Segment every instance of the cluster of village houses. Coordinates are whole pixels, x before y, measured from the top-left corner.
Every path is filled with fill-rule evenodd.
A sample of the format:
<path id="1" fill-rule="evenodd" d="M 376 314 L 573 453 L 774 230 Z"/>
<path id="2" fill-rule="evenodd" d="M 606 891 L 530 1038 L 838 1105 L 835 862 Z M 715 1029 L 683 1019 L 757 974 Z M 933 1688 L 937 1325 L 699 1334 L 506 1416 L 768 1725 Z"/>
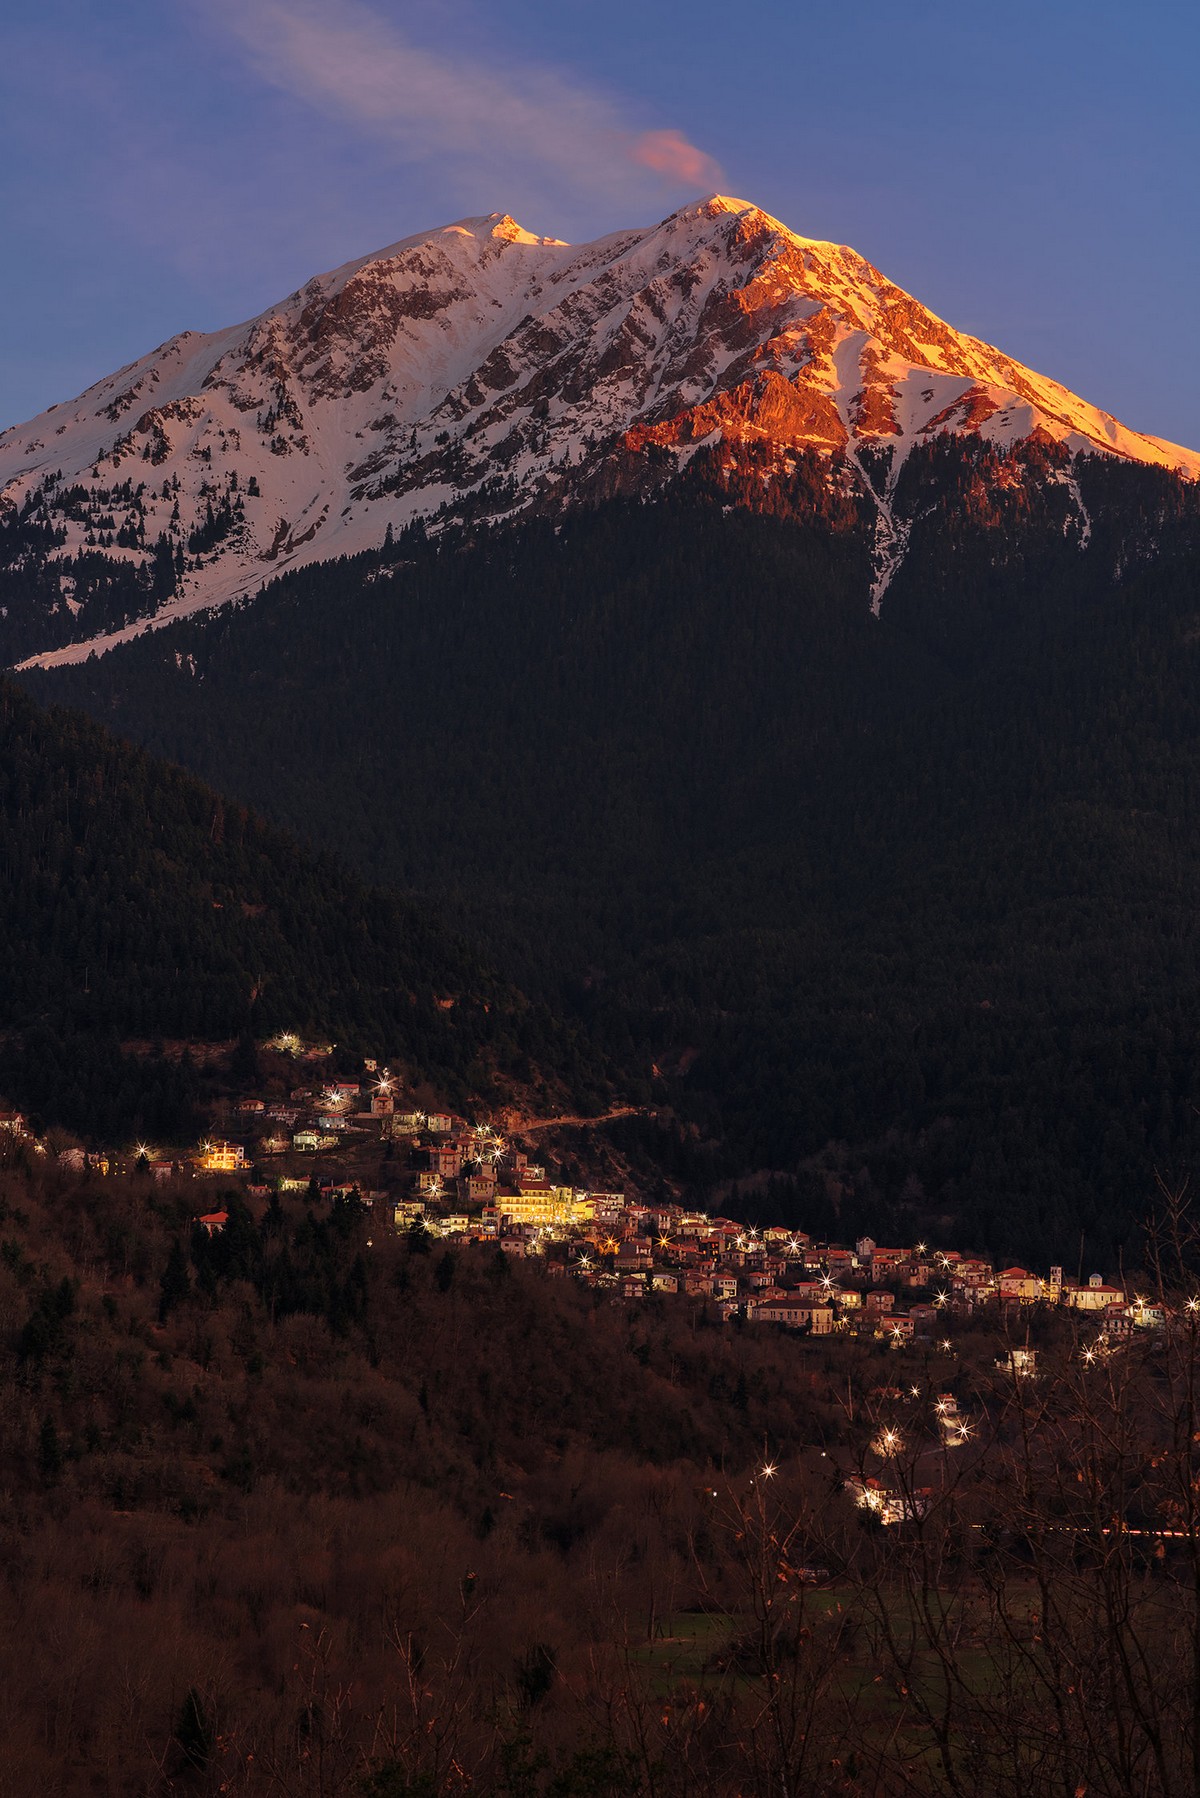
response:
<path id="1" fill-rule="evenodd" d="M 446 1113 L 404 1110 L 389 1076 L 368 1064 L 369 1077 L 293 1091 L 286 1101 L 246 1097 L 237 1106 L 240 1140 L 203 1142 L 185 1165 L 196 1174 L 239 1175 L 291 1151 L 293 1158 L 382 1139 L 390 1141 L 404 1171 L 405 1197 L 345 1182 L 369 1203 L 391 1206 L 395 1226 L 496 1243 L 509 1255 L 543 1257 L 548 1268 L 635 1301 L 653 1294 L 679 1294 L 712 1302 L 722 1314 L 818 1336 L 850 1331 L 893 1343 L 938 1335 L 948 1314 L 967 1312 L 994 1300 L 1009 1308 L 1048 1303 L 1095 1315 L 1109 1338 L 1165 1325 L 1162 1307 L 1105 1282 L 1099 1274 L 1073 1281 L 1055 1266 L 1045 1278 L 1017 1265 L 997 1270 L 986 1256 L 917 1245 L 885 1246 L 863 1237 L 852 1246 L 812 1240 L 804 1231 L 778 1226 L 761 1229 L 673 1204 L 646 1204 L 615 1190 L 585 1190 L 562 1184 L 492 1128 Z M 185 1166 L 139 1145 L 125 1158 L 85 1156 L 83 1149 L 63 1149 L 59 1159 L 75 1166 L 143 1165 L 157 1178 L 177 1177 Z M 305 1190 L 310 1176 L 296 1171 L 269 1179 L 276 1190 Z M 13 1112 L 0 1113 L 0 1127 L 21 1134 L 25 1120 Z M 219 1211 L 200 1219 L 211 1230 L 224 1222 Z"/>
<path id="2" fill-rule="evenodd" d="M 619 1190 L 588 1190 L 565 1185 L 493 1129 L 447 1113 L 404 1110 L 385 1071 L 364 1082 L 335 1081 L 314 1094 L 294 1093 L 287 1105 L 246 1099 L 242 1115 L 265 1129 L 256 1154 L 329 1151 L 361 1131 L 390 1140 L 406 1166 L 406 1195 L 366 1194 L 374 1201 L 390 1205 L 397 1228 L 423 1227 L 439 1235 L 495 1242 L 509 1255 L 543 1257 L 548 1268 L 609 1289 L 629 1302 L 654 1294 L 679 1294 L 711 1301 L 722 1313 L 819 1336 L 847 1330 L 900 1344 L 916 1336 L 936 1336 L 946 1313 L 968 1312 L 991 1301 L 1017 1307 L 1048 1303 L 1095 1315 L 1110 1337 L 1164 1325 L 1162 1308 L 1106 1283 L 1099 1274 L 1072 1280 L 1055 1266 L 1045 1278 L 1017 1265 L 999 1269 L 985 1256 L 925 1246 L 885 1246 L 864 1237 L 852 1246 L 815 1241 L 804 1231 L 777 1226 L 761 1229 L 673 1204 L 645 1204 Z M 205 1144 L 198 1164 L 207 1172 L 236 1172 L 246 1156 L 240 1144 Z"/>
<path id="3" fill-rule="evenodd" d="M 1100 1327 L 1091 1358 L 1108 1343 L 1168 1324 L 1163 1306 L 1105 1282 L 1099 1274 L 1072 1280 L 1057 1266 L 1045 1278 L 1018 1265 L 997 1269 L 989 1258 L 952 1249 L 882 1245 L 864 1236 L 851 1247 L 781 1226 L 760 1228 L 670 1203 L 645 1203 L 619 1190 L 584 1189 L 561 1183 L 495 1129 L 446 1113 L 405 1110 L 386 1071 L 371 1070 L 371 1078 L 292 1091 L 287 1100 L 245 1098 L 236 1107 L 239 1137 L 208 1140 L 183 1160 L 161 1156 L 142 1144 L 121 1155 L 61 1149 L 64 1165 L 110 1172 L 141 1170 L 158 1179 L 211 1175 L 244 1176 L 253 1192 L 310 1190 L 314 1175 L 303 1169 L 306 1157 L 390 1142 L 391 1181 L 377 1192 L 360 1180 L 332 1181 L 325 1160 L 316 1182 L 326 1193 L 352 1195 L 389 1214 L 396 1228 L 496 1246 L 509 1256 L 537 1256 L 548 1272 L 607 1290 L 616 1299 L 635 1302 L 657 1295 L 681 1295 L 710 1303 L 725 1319 L 780 1326 L 811 1337 L 853 1333 L 898 1347 L 917 1337 L 950 1349 L 950 1319 L 993 1302 L 1010 1311 L 1049 1304 L 1092 1315 Z M 885 1470 L 902 1449 L 902 1431 L 883 1426 L 872 1450 L 882 1465 L 880 1477 L 858 1472 L 846 1481 L 851 1497 L 886 1526 L 919 1519 L 931 1503 L 932 1488 L 897 1482 Z M 950 1391 L 935 1400 L 937 1436 L 945 1450 L 964 1448 L 973 1428 Z M 1013 1345 L 996 1365 L 1012 1378 L 1037 1378 L 1037 1350 Z M 29 1136 L 20 1113 L 0 1111 L 0 1131 Z M 198 1211 L 197 1222 L 212 1233 L 225 1227 L 226 1211 Z"/>

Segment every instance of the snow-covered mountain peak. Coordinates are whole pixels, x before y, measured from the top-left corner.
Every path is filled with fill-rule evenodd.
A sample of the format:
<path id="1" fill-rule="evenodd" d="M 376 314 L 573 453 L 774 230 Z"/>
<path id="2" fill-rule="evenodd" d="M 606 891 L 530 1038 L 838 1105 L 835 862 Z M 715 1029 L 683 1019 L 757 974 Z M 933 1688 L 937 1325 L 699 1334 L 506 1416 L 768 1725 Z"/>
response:
<path id="1" fill-rule="evenodd" d="M 461 220 L 444 229 L 474 236 L 484 236 L 513 243 L 542 246 L 567 247 L 563 240 L 530 233 L 508 214 L 493 213 L 479 218 Z"/>
<path id="2" fill-rule="evenodd" d="M 742 217 L 753 216 L 781 230 L 786 228 L 754 203 L 732 196 L 717 193 L 713 193 L 700 200 L 678 210 L 672 217 L 683 219 L 714 219 L 726 216 Z"/>
<path id="3" fill-rule="evenodd" d="M 371 548 L 412 520 L 503 519 L 530 507 L 552 511 L 615 491 L 655 490 L 703 449 L 733 468 L 748 449 L 783 473 L 805 451 L 831 457 L 831 478 L 858 485 L 880 512 L 877 600 L 904 534 L 888 509 L 897 474 L 911 448 L 946 434 L 978 435 L 1004 448 L 1036 435 L 1069 456 L 1095 450 L 1200 477 L 1200 455 L 1131 431 L 1066 389 L 945 323 L 849 247 L 800 236 L 750 202 L 713 194 L 650 226 L 575 246 L 533 233 L 499 212 L 415 234 L 315 278 L 250 321 L 213 333 L 185 332 L 68 402 L 0 435 L 0 566 L 37 569 L 45 638 L 33 647 L 69 657 L 168 617 L 253 591 L 282 568 Z"/>
<path id="4" fill-rule="evenodd" d="M 817 239 L 807 238 L 793 231 L 780 220 L 753 202 L 723 194 L 714 193 L 676 213 L 676 217 L 717 219 L 729 216 L 755 222 L 758 226 L 787 238 L 797 244 L 833 249 L 840 247 Z"/>

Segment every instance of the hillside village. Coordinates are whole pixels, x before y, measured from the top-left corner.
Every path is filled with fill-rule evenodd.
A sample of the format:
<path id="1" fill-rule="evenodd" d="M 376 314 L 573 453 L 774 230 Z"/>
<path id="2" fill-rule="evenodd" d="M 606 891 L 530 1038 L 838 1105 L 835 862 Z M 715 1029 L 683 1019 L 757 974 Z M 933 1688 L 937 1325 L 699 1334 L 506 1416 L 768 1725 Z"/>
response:
<path id="1" fill-rule="evenodd" d="M 227 1133 L 206 1139 L 185 1157 L 157 1153 L 150 1145 L 97 1153 L 72 1145 L 53 1150 L 63 1168 L 145 1175 L 156 1181 L 235 1179 L 253 1199 L 274 1192 L 358 1199 L 399 1230 L 497 1246 L 505 1255 L 540 1258 L 550 1276 L 569 1276 L 631 1304 L 655 1296 L 704 1301 L 721 1319 L 776 1326 L 810 1336 L 854 1335 L 901 1346 L 915 1339 L 948 1343 L 950 1320 L 993 1306 L 1007 1313 L 1054 1307 L 1095 1318 L 1106 1342 L 1167 1324 L 1165 1308 L 1094 1274 L 1073 1280 L 1057 1265 L 1043 1275 L 1019 1265 L 997 1268 L 986 1255 L 925 1244 L 885 1245 L 863 1236 L 853 1244 L 816 1240 L 801 1228 L 755 1226 L 672 1202 L 650 1202 L 626 1189 L 594 1189 L 566 1183 L 524 1147 L 539 1124 L 513 1118 L 510 1132 L 445 1111 L 415 1109 L 387 1068 L 367 1061 L 362 1077 L 297 1084 L 285 1093 L 247 1094 L 220 1107 Z M 329 1051 L 284 1035 L 266 1048 L 317 1068 Z M 47 1154 L 48 1144 L 32 1136 L 19 1112 L 0 1110 L 0 1129 Z M 227 1212 L 199 1201 L 196 1221 L 211 1232 L 223 1228 Z"/>
<path id="2" fill-rule="evenodd" d="M 413 1092 L 377 1063 L 365 1063 L 361 1078 L 310 1079 L 330 1052 L 286 1036 L 265 1047 L 293 1063 L 293 1080 L 270 1079 L 266 1090 L 220 1101 L 215 1113 L 223 1128 L 184 1156 L 158 1154 L 150 1144 L 99 1152 L 35 1137 L 19 1112 L 0 1111 L 11 1150 L 56 1160 L 63 1170 L 158 1184 L 210 1238 L 225 1231 L 236 1194 L 265 1209 L 275 1194 L 364 1207 L 373 1247 L 380 1226 L 407 1236 L 409 1247 L 474 1245 L 537 1264 L 549 1278 L 576 1281 L 616 1306 L 701 1306 L 709 1323 L 753 1332 L 769 1326 L 798 1340 L 922 1352 L 939 1366 L 936 1401 L 928 1419 L 929 1439 L 941 1452 L 968 1448 L 979 1420 L 958 1402 L 963 1346 L 954 1337 L 971 1318 L 1000 1352 L 995 1364 L 1004 1384 L 1038 1379 L 1040 1350 L 1019 1325 L 1060 1311 L 1091 1324 L 1078 1351 L 1091 1364 L 1140 1334 L 1166 1331 L 1178 1321 L 1165 1305 L 1094 1275 L 1072 1279 L 1057 1265 L 1045 1275 L 959 1248 L 818 1240 L 801 1228 L 755 1225 L 635 1191 L 633 1181 L 601 1187 L 574 1183 L 524 1145 L 554 1126 L 583 1126 L 587 1119 L 504 1117 L 503 1125 L 415 1105 Z M 911 1434 L 909 1370 L 870 1389 L 880 1419 L 868 1466 L 845 1468 L 845 1488 L 855 1504 L 888 1526 L 904 1526 L 926 1515 L 934 1487 L 897 1478 L 894 1465 Z"/>

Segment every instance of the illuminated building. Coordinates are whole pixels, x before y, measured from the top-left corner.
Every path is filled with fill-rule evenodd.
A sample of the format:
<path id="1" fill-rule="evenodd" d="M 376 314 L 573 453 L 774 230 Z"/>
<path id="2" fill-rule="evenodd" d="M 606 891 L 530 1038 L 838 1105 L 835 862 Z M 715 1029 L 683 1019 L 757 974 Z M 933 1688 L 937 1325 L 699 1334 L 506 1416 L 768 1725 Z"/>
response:
<path id="1" fill-rule="evenodd" d="M 490 1206 L 499 1220 L 514 1226 L 527 1225 L 557 1229 L 572 1228 L 593 1221 L 594 1209 L 591 1194 L 577 1193 L 574 1188 L 554 1186 L 548 1182 L 523 1179 L 512 1187 L 496 1192 Z"/>
<path id="2" fill-rule="evenodd" d="M 236 1173 L 245 1167 L 245 1151 L 242 1145 L 223 1141 L 216 1141 L 202 1144 L 198 1162 L 201 1171 L 212 1173 Z"/>

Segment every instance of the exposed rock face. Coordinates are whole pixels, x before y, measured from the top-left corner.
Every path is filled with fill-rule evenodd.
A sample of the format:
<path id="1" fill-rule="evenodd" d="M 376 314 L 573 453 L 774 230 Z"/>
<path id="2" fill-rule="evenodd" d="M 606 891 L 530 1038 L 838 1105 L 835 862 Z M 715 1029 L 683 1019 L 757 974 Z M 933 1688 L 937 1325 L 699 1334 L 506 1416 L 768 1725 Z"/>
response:
<path id="1" fill-rule="evenodd" d="M 718 196 L 681 210 L 650 230 L 624 232 L 578 248 L 532 235 L 498 214 L 447 226 L 321 276 L 247 324 L 206 336 L 186 332 L 71 402 L 0 435 L 0 567 L 63 566 L 62 597 L 47 604 L 46 648 L 72 659 L 160 619 L 250 592 L 282 568 L 371 548 L 413 519 L 502 518 L 529 507 L 553 509 L 636 484 L 640 455 L 651 492 L 703 446 L 732 458 L 748 442 L 785 459 L 803 449 L 838 455 L 829 477 L 871 494 L 890 561 L 899 535 L 861 453 L 890 446 L 891 487 L 910 447 L 942 432 L 977 433 L 1004 446 L 1042 436 L 1067 454 L 1099 450 L 1200 477 L 1200 455 L 1130 431 L 1061 387 L 942 322 L 848 247 L 799 238 L 754 206 Z M 82 565 L 109 567 L 125 584 L 123 624 L 102 630 L 74 598 Z"/>

